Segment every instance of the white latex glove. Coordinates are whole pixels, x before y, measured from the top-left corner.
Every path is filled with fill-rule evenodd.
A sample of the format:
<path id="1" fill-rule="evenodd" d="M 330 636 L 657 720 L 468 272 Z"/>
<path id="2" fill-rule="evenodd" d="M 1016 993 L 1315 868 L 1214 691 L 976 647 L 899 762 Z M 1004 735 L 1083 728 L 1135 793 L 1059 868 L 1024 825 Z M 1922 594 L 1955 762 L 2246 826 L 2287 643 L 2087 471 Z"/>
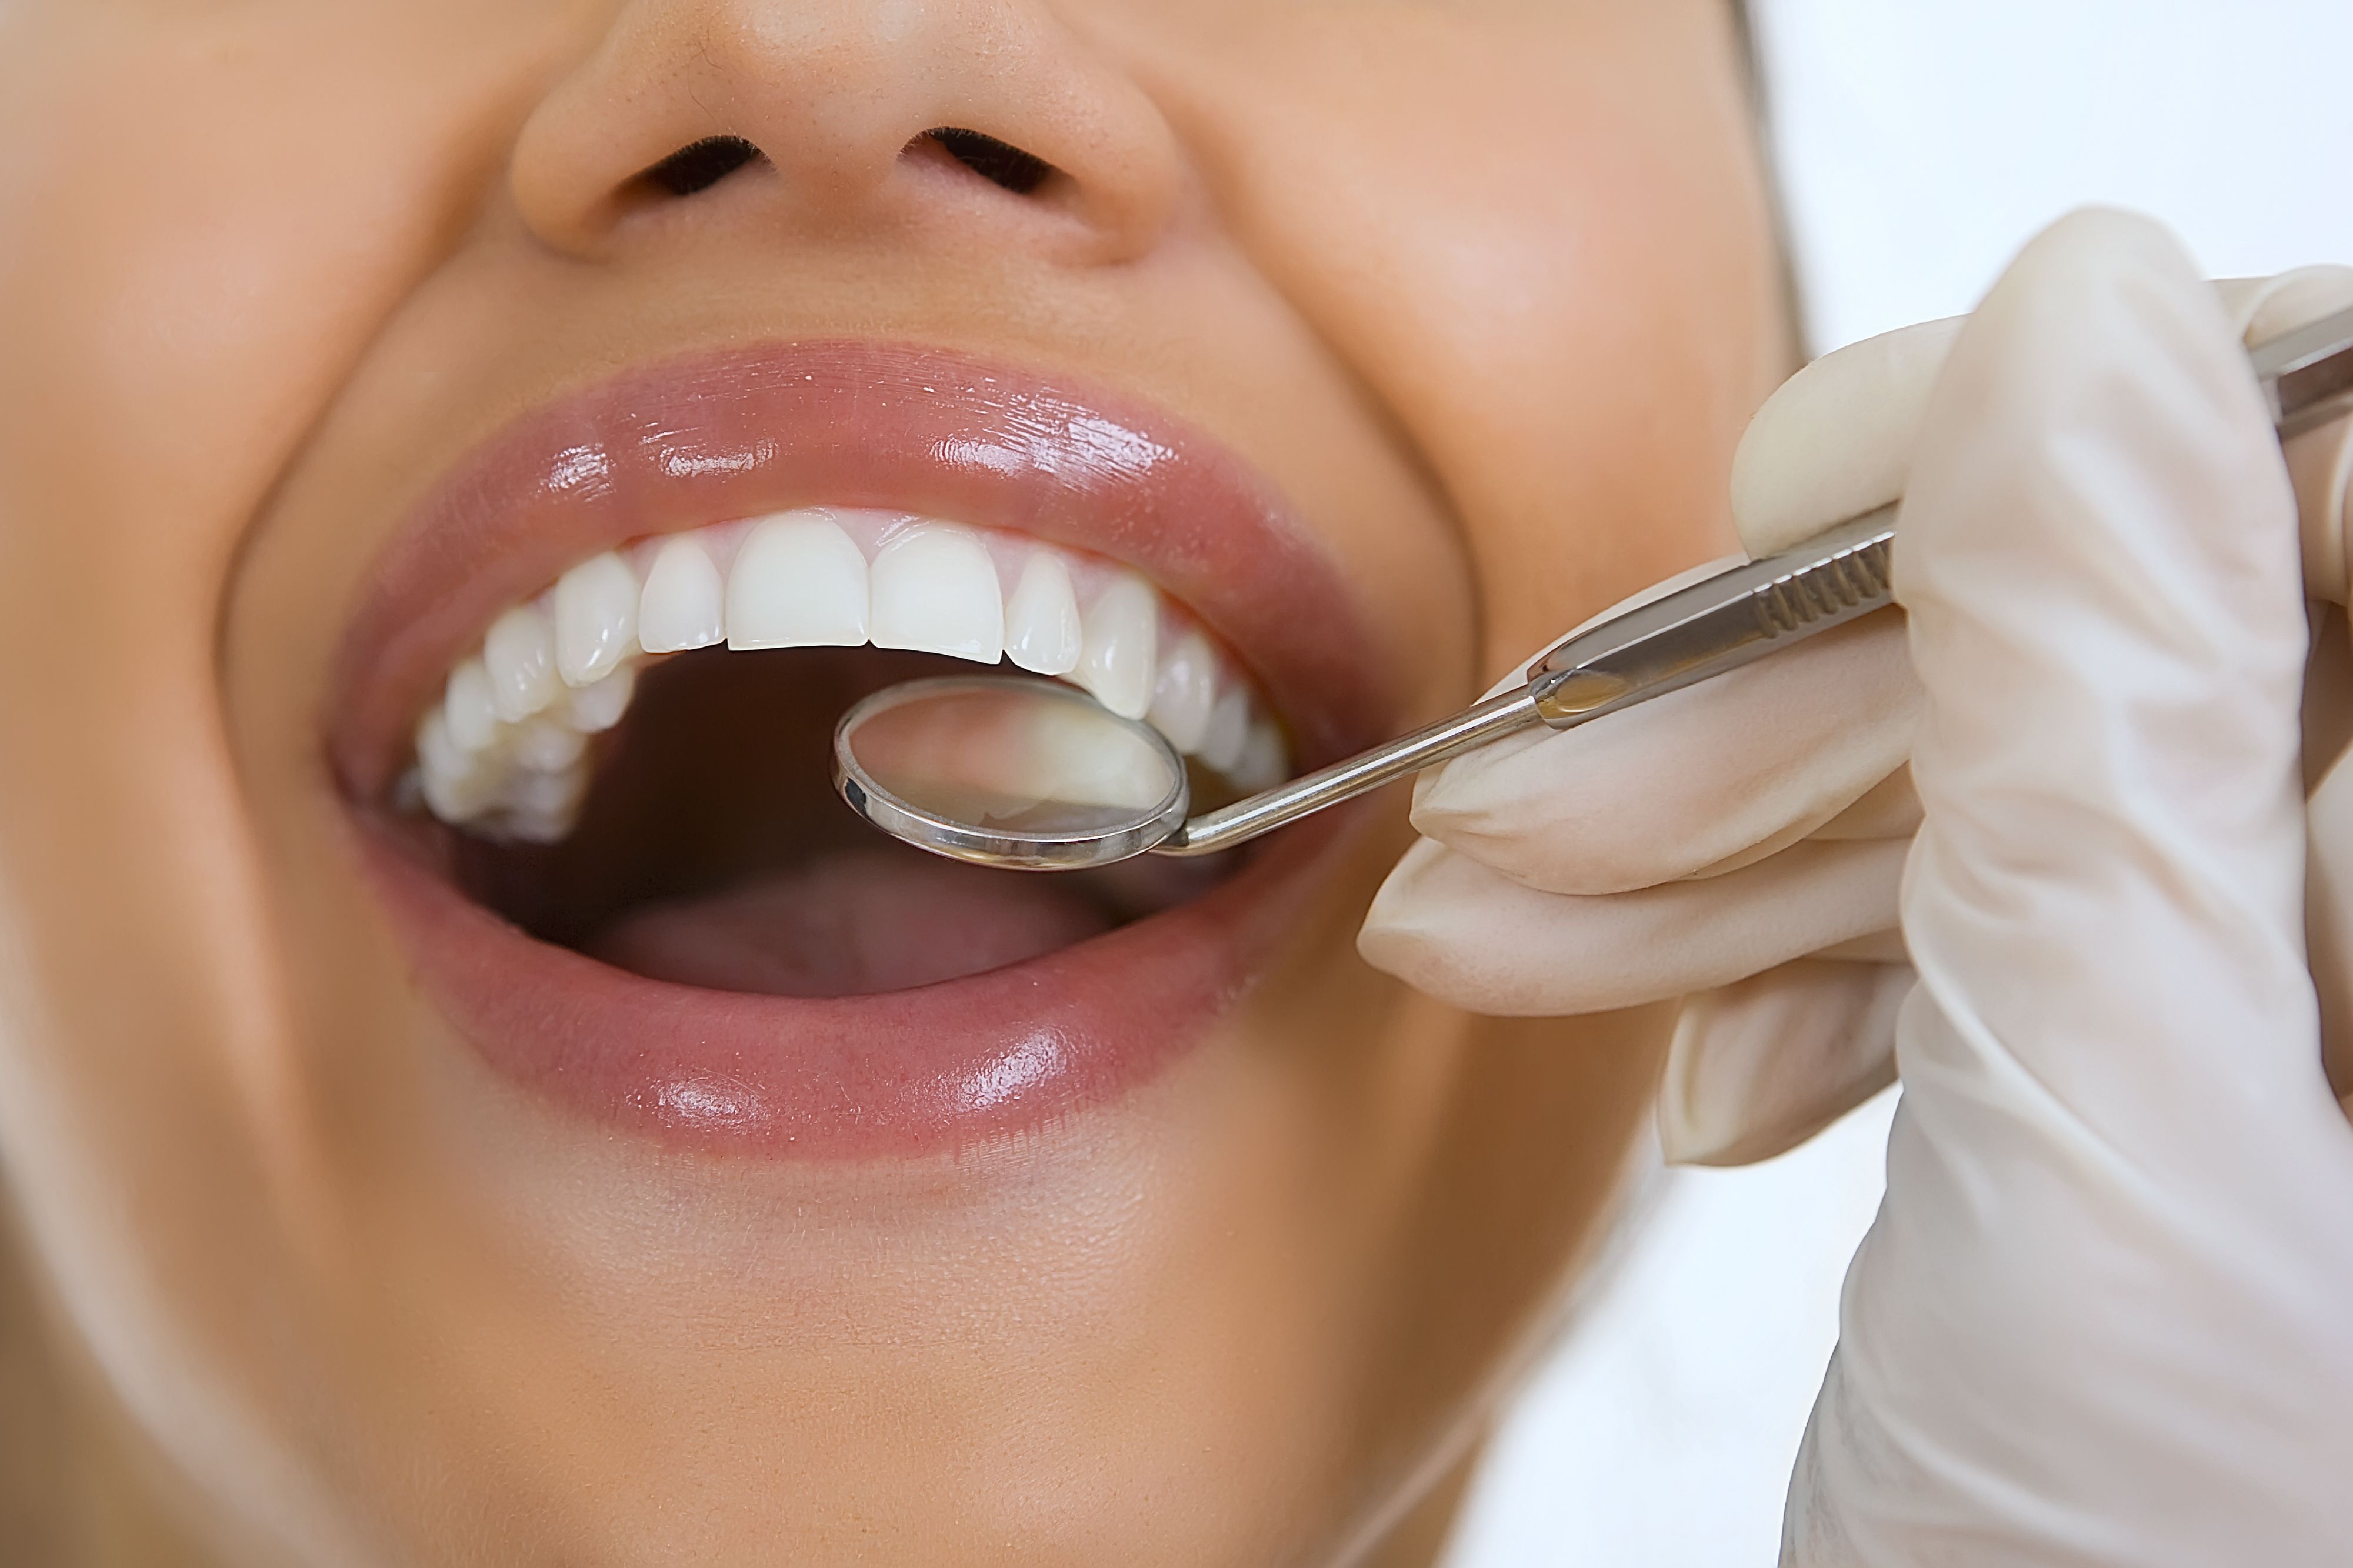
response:
<path id="1" fill-rule="evenodd" d="M 1783 1558 L 1791 1563 L 2327 1564 L 2353 1557 L 2353 1139 L 2326 1081 L 2305 939 L 2306 812 L 2301 714 L 2307 643 L 2295 499 L 2227 316 L 2161 230 L 2117 214 L 2086 214 L 2037 240 L 1963 328 L 1933 392 L 1911 471 L 1894 573 L 1924 696 L 1912 767 L 1924 816 L 1902 888 L 1902 924 L 1920 983 L 1900 1011 L 1896 1049 L 1904 1089 L 1889 1146 L 1887 1198 L 1848 1276 L 1836 1352 L 1793 1479 Z"/>
<path id="2" fill-rule="evenodd" d="M 1659 1104 L 1660 1134 L 1670 1160 L 1731 1163 L 1779 1152 L 1892 1079 L 1894 1015 L 1913 979 L 1896 934 L 1897 885 L 1920 812 L 1906 767 L 1920 702 L 1900 614 L 1889 611 L 1729 675 L 1581 728 L 1518 736 L 1431 771 L 1417 785 L 1414 822 L 1426 837 L 1399 864 L 1369 912 L 1359 943 L 1367 960 L 1437 996 L 1493 1014 L 1566 1014 L 1684 997 Z M 1839 351 L 1792 378 L 1754 420 L 1734 465 L 1734 517 L 1747 550 L 1762 555 L 1902 495 L 1924 430 L 1923 416 L 1962 321 L 1932 322 Z M 2344 602 L 2343 500 L 2353 468 L 2353 431 L 2339 424 L 2290 444 L 2314 593 Z M 2353 270 L 2328 267 L 2218 288 L 2235 329 L 2255 342 L 2353 301 Z M 2353 771 L 2315 840 L 2344 847 L 2316 876 L 2316 929 L 2332 920 L 2353 944 Z M 2337 942 L 2320 963 L 2324 1000 L 2353 995 Z M 2353 713 L 2352 677 L 2334 706 Z M 2328 649 L 2344 665 L 2341 627 Z M 2316 755 L 2335 755 L 2343 729 Z"/>

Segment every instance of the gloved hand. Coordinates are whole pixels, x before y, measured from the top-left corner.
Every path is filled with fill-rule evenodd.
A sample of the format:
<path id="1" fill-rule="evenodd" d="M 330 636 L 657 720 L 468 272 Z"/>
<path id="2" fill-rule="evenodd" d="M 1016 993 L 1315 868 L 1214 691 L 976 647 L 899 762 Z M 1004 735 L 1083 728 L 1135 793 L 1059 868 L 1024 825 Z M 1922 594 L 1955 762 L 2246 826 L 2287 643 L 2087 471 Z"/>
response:
<path id="1" fill-rule="evenodd" d="M 1896 931 L 1898 882 L 1920 811 L 1906 766 L 1921 706 L 1901 613 L 1889 611 L 1725 676 L 1574 731 L 1519 735 L 1431 771 L 1416 784 L 1414 823 L 1425 836 L 1395 869 L 1366 921 L 1359 945 L 1367 960 L 1432 994 L 1482 1012 L 1535 1016 L 1591 1011 L 1683 997 L 1659 1105 L 1660 1139 L 1670 1161 L 1733 1164 L 1782 1152 L 1892 1079 L 1895 1012 L 1914 980 Z M 1752 422 L 1734 467 L 1734 520 L 1751 554 L 1769 553 L 1903 494 L 1924 435 L 1924 414 L 1963 320 L 1913 327 L 1829 354 L 1786 384 Z M 2339 423 L 2289 444 L 2313 593 L 2341 604 L 2346 596 L 2345 498 L 2353 472 L 2353 427 Z M 2315 920 L 2346 934 L 2315 962 L 2332 1018 L 2353 1013 L 2353 769 L 2323 793 L 2315 842 L 2342 848 L 2316 868 Z M 2353 268 L 2320 268 L 2215 287 L 2234 328 L 2254 342 L 2353 301 Z M 2316 757 L 2335 756 L 2353 722 L 2353 662 L 2341 625 L 2326 639 Z M 1627 602 L 1629 605 L 1722 565 L 1716 563 Z"/>
<path id="2" fill-rule="evenodd" d="M 2311 967 L 2340 974 L 2348 825 L 2343 616 L 2326 617 L 2316 668 L 2307 668 L 2306 584 L 2341 596 L 2346 565 L 2333 511 L 2346 474 L 2343 434 L 2284 466 L 2238 346 L 2248 289 L 2216 296 L 2160 230 L 2116 213 L 2072 217 L 2035 242 L 1950 341 L 1900 471 L 1906 496 L 1894 565 L 1917 695 L 1875 686 L 1859 711 L 1907 735 L 1919 823 L 1896 907 L 1917 979 L 1893 1028 L 1904 1089 L 1889 1144 L 1887 1198 L 1848 1276 L 1836 1352 L 1792 1481 L 1782 1555 L 1790 1563 L 2324 1564 L 2353 1549 L 2353 1133 L 2322 1072 L 2323 1000 L 2307 968 L 2306 853 L 2314 856 Z M 1767 933 L 1771 910 L 1721 916 L 1707 893 L 1739 872 L 1586 903 L 1685 898 L 1690 928 Z M 1799 868 L 1781 878 L 1811 936 L 1846 937 Z M 1842 784 L 1778 813 L 1797 827 L 1869 791 L 1852 765 Z M 1686 703 L 1686 763 L 1744 727 Z M 1400 897 L 1464 868 L 1484 865 L 1426 852 Z M 1565 900 L 1513 883 L 1522 920 Z M 1541 776 L 1543 739 L 1496 768 Z M 1837 658 L 1878 671 L 1870 632 Z M 1800 715 L 1803 695 L 1758 688 Z M 1801 852 L 1769 848 L 1749 873 Z M 1755 934 L 1741 963 L 1773 949 Z"/>

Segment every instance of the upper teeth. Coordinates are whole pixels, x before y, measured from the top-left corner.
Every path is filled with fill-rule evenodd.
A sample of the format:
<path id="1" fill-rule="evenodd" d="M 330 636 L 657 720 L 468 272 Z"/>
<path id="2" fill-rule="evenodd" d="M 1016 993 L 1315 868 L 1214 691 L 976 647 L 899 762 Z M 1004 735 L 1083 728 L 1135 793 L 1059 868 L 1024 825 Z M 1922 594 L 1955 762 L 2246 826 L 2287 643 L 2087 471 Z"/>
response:
<path id="1" fill-rule="evenodd" d="M 735 649 L 863 645 L 932 652 L 1071 679 L 1115 712 L 1151 722 L 1176 746 L 1248 792 L 1271 786 L 1287 772 L 1286 744 L 1245 680 L 1191 619 L 1133 571 L 1014 534 L 888 512 L 812 507 L 649 540 L 581 562 L 536 599 L 512 606 L 492 622 L 479 650 L 452 669 L 442 699 L 419 721 L 416 783 L 428 808 L 442 820 L 529 841 L 552 842 L 571 831 L 587 788 L 585 736 L 614 727 L 626 711 L 642 658 L 723 643 Z"/>

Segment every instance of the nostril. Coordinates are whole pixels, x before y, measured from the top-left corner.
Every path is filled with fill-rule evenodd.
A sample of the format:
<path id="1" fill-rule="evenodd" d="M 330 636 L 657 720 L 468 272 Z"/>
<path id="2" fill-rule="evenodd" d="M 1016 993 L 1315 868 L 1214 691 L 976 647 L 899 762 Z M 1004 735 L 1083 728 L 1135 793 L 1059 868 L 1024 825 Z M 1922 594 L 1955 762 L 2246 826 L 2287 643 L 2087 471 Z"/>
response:
<path id="1" fill-rule="evenodd" d="M 674 152 L 637 176 L 632 184 L 679 197 L 691 195 L 709 188 L 764 155 L 753 142 L 737 136 L 721 135 L 703 138 Z"/>
<path id="2" fill-rule="evenodd" d="M 924 132 L 915 142 L 931 141 L 965 167 L 1004 189 L 1020 195 L 1032 195 L 1060 172 L 1053 165 L 1029 153 L 982 132 L 956 127 L 939 127 Z"/>

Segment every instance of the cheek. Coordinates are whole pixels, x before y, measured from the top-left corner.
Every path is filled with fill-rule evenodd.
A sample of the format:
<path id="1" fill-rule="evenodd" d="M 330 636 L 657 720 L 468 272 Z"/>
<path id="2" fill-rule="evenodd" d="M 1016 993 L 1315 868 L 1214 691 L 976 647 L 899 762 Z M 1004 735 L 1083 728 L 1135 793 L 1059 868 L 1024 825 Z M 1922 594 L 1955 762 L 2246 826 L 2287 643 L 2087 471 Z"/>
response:
<path id="1" fill-rule="evenodd" d="M 1394 414 L 1454 510 L 1482 601 L 1482 682 L 1592 612 L 1661 576 L 1733 548 L 1725 496 L 1730 455 L 1744 420 L 1785 367 L 1787 348 L 1768 211 L 1724 22 L 1716 8 L 1668 0 L 1651 7 L 1567 5 L 1509 17 L 1398 8 L 1333 20 L 1286 11 L 1221 15 L 1219 36 L 1129 45 L 1195 142 L 1255 257 Z"/>
<path id="2" fill-rule="evenodd" d="M 459 216 L 440 197 L 497 116 L 495 79 L 546 42 L 501 31 L 492 7 L 465 10 L 484 47 L 464 62 L 436 56 L 428 41 L 451 24 L 453 0 L 394 7 L 128 7 L 64 0 L 0 10 L 0 702 L 10 741 L 0 752 L 0 922 L 24 931 L 26 972 L 0 987 L 0 1139 L 49 1208 L 29 1215 L 80 1318 L 115 1334 L 103 1356 L 180 1331 L 226 1355 L 269 1358 L 238 1303 L 276 1266 L 267 1163 L 299 1161 L 277 983 L 242 791 L 224 741 L 215 650 L 222 592 L 248 522 L 344 368 Z M 195 1238 L 130 1259 L 121 1215 L 136 1214 L 143 1234 Z"/>

